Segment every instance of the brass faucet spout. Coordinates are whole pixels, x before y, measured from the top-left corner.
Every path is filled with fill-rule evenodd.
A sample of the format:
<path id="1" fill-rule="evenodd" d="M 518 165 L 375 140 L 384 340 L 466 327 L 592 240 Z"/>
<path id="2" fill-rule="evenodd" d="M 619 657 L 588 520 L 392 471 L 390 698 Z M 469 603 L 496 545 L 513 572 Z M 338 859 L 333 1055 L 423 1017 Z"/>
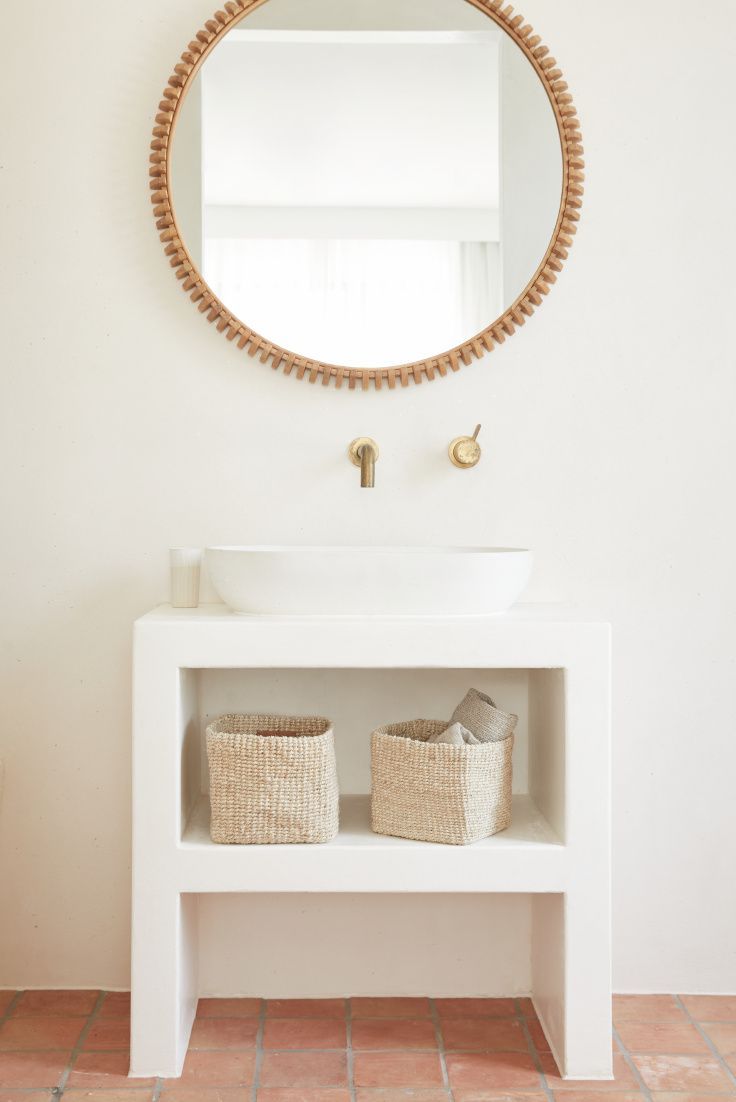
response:
<path id="1" fill-rule="evenodd" d="M 361 461 L 361 488 L 374 488 L 375 484 L 375 451 L 371 445 L 365 444 L 360 448 L 359 453 Z"/>
<path id="2" fill-rule="evenodd" d="M 378 445 L 371 438 L 358 438 L 351 443 L 349 450 L 349 455 L 351 460 L 355 465 L 360 467 L 361 473 L 361 488 L 375 488 L 375 464 L 379 456 Z"/>

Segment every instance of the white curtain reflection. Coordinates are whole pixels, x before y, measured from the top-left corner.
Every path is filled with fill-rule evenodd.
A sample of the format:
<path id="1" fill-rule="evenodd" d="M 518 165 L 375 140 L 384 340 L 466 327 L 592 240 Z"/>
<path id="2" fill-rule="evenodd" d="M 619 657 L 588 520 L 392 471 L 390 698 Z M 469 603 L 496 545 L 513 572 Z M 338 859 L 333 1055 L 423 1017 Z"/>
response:
<path id="1" fill-rule="evenodd" d="M 499 243 L 413 240 L 318 240 L 209 238 L 205 242 L 205 273 L 215 292 L 242 321 L 271 340 L 308 357 L 355 366 L 382 366 L 419 359 L 444 351 L 474 335 L 502 312 Z"/>

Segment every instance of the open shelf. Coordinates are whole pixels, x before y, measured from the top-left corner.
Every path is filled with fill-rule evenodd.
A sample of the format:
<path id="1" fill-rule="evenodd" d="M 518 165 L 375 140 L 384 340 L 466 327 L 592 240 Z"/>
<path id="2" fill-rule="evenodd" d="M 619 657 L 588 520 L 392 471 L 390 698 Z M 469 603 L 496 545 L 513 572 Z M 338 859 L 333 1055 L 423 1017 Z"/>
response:
<path id="1" fill-rule="evenodd" d="M 289 668 L 180 668 L 181 795 L 176 881 L 181 891 L 194 893 L 277 892 L 425 893 L 558 893 L 565 890 L 567 867 L 564 764 L 565 672 L 559 668 L 487 668 L 465 665 L 440 669 L 421 667 L 383 669 L 368 665 L 354 670 L 325 665 L 317 669 L 301 666 Z M 472 684 L 519 715 L 513 755 L 513 817 L 510 829 L 467 847 L 432 844 L 373 834 L 370 823 L 370 732 L 387 719 L 422 715 L 447 716 Z M 225 712 L 327 715 L 333 723 L 340 792 L 352 794 L 341 798 L 340 830 L 333 842 L 320 845 L 225 846 L 212 843 L 209 832 L 209 781 L 205 733 L 208 721 Z"/>
<path id="2" fill-rule="evenodd" d="M 194 807 L 186 825 L 180 849 L 180 881 L 182 891 L 357 892 L 559 892 L 565 889 L 565 848 L 530 796 L 514 796 L 512 826 L 503 832 L 469 846 L 451 846 L 390 837 L 373 833 L 370 824 L 370 796 L 343 796 L 340 802 L 340 831 L 334 840 L 324 844 L 268 845 L 221 845 L 211 842 L 209 799 L 203 795 Z"/>

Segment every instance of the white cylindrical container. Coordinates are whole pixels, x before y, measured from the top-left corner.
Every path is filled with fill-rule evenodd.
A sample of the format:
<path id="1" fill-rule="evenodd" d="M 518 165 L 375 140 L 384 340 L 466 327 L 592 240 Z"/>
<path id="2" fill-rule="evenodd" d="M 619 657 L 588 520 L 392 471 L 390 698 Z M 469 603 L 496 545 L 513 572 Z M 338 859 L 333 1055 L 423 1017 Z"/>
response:
<path id="1" fill-rule="evenodd" d="M 199 605 L 200 572 L 202 557 L 202 551 L 198 548 L 174 548 L 170 550 L 171 596 L 171 606 L 179 608 L 195 608 Z"/>

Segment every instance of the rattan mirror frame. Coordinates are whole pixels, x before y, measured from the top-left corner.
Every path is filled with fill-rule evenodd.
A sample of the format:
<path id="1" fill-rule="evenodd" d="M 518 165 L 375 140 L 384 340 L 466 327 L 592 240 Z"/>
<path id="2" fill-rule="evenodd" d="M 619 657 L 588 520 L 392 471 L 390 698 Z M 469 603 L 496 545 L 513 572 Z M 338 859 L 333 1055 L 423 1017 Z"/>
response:
<path id="1" fill-rule="evenodd" d="M 563 180 L 560 210 L 551 242 L 533 278 L 515 302 L 489 326 L 463 344 L 425 360 L 381 368 L 353 368 L 314 361 L 282 347 L 250 329 L 219 300 L 196 267 L 180 235 L 169 186 L 171 140 L 189 87 L 206 57 L 234 25 L 269 0 L 228 0 L 196 35 L 185 50 L 168 81 L 155 118 L 149 171 L 155 220 L 168 259 L 182 287 L 210 323 L 216 323 L 217 330 L 263 364 L 313 383 L 366 389 L 404 387 L 447 375 L 491 352 L 531 316 L 555 283 L 577 230 L 584 193 L 584 167 L 582 139 L 576 108 L 557 62 L 530 25 L 503 0 L 463 0 L 485 14 L 509 34 L 530 61 L 545 88 L 555 114 L 562 148 Z"/>

